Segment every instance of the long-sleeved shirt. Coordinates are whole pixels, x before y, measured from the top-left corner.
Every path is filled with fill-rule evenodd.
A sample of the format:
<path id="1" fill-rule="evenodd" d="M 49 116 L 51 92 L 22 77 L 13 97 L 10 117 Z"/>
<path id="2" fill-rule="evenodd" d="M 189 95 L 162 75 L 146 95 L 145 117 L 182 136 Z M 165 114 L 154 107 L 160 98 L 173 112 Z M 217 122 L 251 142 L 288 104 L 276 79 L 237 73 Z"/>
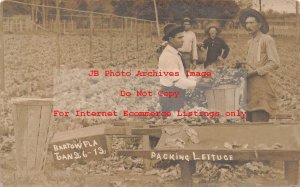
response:
<path id="1" fill-rule="evenodd" d="M 184 34 L 184 42 L 182 47 L 180 48 L 179 49 L 180 52 L 191 52 L 192 54 L 192 56 L 193 60 L 197 60 L 198 59 L 197 48 L 197 41 L 195 33 L 191 31 L 185 31 Z"/>
<path id="2" fill-rule="evenodd" d="M 248 41 L 247 63 L 252 67 L 257 70 L 257 71 L 259 75 L 263 75 L 267 73 L 271 70 L 273 70 L 277 68 L 280 63 L 279 57 L 277 52 L 275 43 L 274 39 L 270 36 L 266 34 L 259 32 L 256 37 Z"/>
<path id="3" fill-rule="evenodd" d="M 174 86 L 183 89 L 191 89 L 195 88 L 196 84 L 196 81 L 186 77 L 185 71 L 183 65 L 179 51 L 169 45 L 167 45 L 159 58 L 159 63 L 158 67 L 159 71 L 168 72 L 179 72 L 179 76 L 160 76 L 160 84 L 164 86 L 169 87 Z"/>
<path id="4" fill-rule="evenodd" d="M 258 75 L 247 79 L 247 94 L 248 98 L 247 100 L 248 104 L 247 106 L 247 110 L 250 111 L 264 110 L 270 114 L 274 114 L 278 107 L 276 101 L 276 96 L 272 87 L 271 80 L 269 76 L 270 72 L 278 67 L 280 63 L 279 56 L 278 56 L 274 39 L 270 36 L 266 34 L 259 32 L 255 37 L 248 41 L 247 60 L 248 65 L 251 67 L 252 71 L 257 70 Z"/>
<path id="5" fill-rule="evenodd" d="M 226 59 L 225 58 L 228 56 L 230 49 L 229 47 L 223 39 L 219 37 L 217 37 L 214 39 L 210 38 L 205 39 L 203 43 L 204 43 L 204 48 L 207 49 L 208 49 L 207 54 L 206 62 L 207 64 L 211 64 L 211 63 L 216 61 L 218 57 L 222 55 L 222 58 Z M 224 50 L 223 54 L 222 54 L 222 50 Z"/>

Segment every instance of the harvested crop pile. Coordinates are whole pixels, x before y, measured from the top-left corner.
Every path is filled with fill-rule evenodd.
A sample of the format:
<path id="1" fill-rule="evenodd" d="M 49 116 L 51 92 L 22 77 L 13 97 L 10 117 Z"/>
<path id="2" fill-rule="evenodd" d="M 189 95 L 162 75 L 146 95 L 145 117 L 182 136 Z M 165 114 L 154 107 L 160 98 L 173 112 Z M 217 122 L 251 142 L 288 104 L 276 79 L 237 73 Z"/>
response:
<path id="1" fill-rule="evenodd" d="M 250 177 L 259 176 L 263 176 L 270 179 L 274 178 L 279 174 L 281 174 L 281 172 L 261 163 L 263 162 L 253 162 L 234 164 L 215 163 L 209 162 L 202 162 L 197 164 L 197 172 L 198 176 L 197 177 L 199 182 L 214 182 L 212 181 L 219 182 L 228 182 L 232 180 L 242 180 Z"/>

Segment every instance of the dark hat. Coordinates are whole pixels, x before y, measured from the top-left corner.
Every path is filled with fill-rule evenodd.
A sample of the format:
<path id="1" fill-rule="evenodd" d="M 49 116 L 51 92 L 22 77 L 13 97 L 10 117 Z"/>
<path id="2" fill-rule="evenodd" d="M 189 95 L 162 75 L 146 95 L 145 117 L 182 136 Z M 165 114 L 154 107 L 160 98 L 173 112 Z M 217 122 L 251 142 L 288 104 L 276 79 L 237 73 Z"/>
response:
<path id="1" fill-rule="evenodd" d="M 169 23 L 171 24 L 168 24 L 164 27 L 163 32 L 164 30 L 164 35 L 162 39 L 165 41 L 168 41 L 168 38 L 171 36 L 177 35 L 176 34 L 184 31 L 184 27 L 173 23 Z"/>
<path id="2" fill-rule="evenodd" d="M 261 26 L 260 31 L 265 34 L 269 31 L 269 27 L 268 23 L 263 15 L 259 12 L 255 10 L 250 8 L 246 8 L 246 9 L 241 10 L 239 17 L 239 20 L 242 26 L 246 29 L 246 19 L 249 17 L 255 17 L 261 24 Z"/>
<path id="3" fill-rule="evenodd" d="M 215 28 L 217 32 L 218 35 L 221 31 L 218 27 L 219 26 L 214 25 L 210 25 L 205 31 L 205 34 L 208 35 L 209 35 L 209 32 L 211 28 Z"/>

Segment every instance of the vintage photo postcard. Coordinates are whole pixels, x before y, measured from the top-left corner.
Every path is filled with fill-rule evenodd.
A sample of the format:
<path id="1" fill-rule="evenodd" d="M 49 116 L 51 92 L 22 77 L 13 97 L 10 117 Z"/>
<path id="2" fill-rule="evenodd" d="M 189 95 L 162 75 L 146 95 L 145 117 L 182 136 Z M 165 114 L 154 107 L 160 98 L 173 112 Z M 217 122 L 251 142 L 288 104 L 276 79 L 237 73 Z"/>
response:
<path id="1" fill-rule="evenodd" d="M 0 187 L 53 187 L 227 187 L 273 187 L 300 186 L 299 176 L 300 144 L 300 38 L 300 1 L 296 0 L 0 0 Z"/>

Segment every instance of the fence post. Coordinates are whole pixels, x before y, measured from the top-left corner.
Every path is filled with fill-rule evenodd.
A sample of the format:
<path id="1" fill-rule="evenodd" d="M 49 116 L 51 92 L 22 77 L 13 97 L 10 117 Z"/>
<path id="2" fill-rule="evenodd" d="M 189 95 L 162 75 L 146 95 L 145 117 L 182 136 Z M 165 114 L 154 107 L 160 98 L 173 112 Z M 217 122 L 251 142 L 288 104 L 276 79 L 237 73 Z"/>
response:
<path id="1" fill-rule="evenodd" d="M 35 26 L 35 31 L 37 32 L 38 31 L 37 24 L 38 23 L 34 22 Z"/>
<path id="2" fill-rule="evenodd" d="M 0 83 L 0 87 L 2 91 L 5 91 L 5 71 L 4 67 L 5 69 L 4 62 L 4 37 L 3 20 L 3 3 L 4 2 L 0 3 L 0 43 L 1 41 L 0 46 L 0 69 L 1 73 L 0 74 L 1 78 Z"/>
<path id="3" fill-rule="evenodd" d="M 146 46 L 146 24 L 144 19 L 143 24 L 143 36 L 144 42 L 144 46 Z"/>
<path id="4" fill-rule="evenodd" d="M 63 20 L 63 33 L 66 34 L 66 20 Z"/>
<path id="5" fill-rule="evenodd" d="M 297 0 L 296 3 L 296 41 L 298 41 L 299 37 L 299 1 Z"/>
<path id="6" fill-rule="evenodd" d="M 122 33 L 126 32 L 125 27 L 125 18 L 120 18 L 122 23 L 121 26 L 122 24 Z M 122 43 L 122 49 L 124 49 L 124 44 L 126 49 L 126 42 L 124 41 Z M 125 59 L 126 53 L 125 55 L 124 51 L 122 51 L 123 55 L 123 59 L 125 60 Z M 125 39 L 126 41 L 126 37 L 125 35 Z M 122 38 L 124 39 L 124 37 Z"/>
<path id="7" fill-rule="evenodd" d="M 23 24 L 24 20 L 20 20 L 20 29 L 22 33 L 23 31 Z"/>
<path id="8" fill-rule="evenodd" d="M 136 17 L 135 19 L 135 28 L 136 34 L 136 38 L 137 52 L 139 49 L 139 45 L 138 47 L 139 43 L 138 38 L 139 40 L 138 33 L 138 21 Z"/>
<path id="9" fill-rule="evenodd" d="M 237 31 L 238 35 L 238 39 L 240 39 L 240 32 L 239 34 L 240 30 L 240 24 L 238 24 L 238 31 L 237 29 L 238 33 Z"/>
<path id="10" fill-rule="evenodd" d="M 104 28 L 103 23 L 103 19 L 101 14 L 100 17 L 100 23 L 101 33 Z"/>
<path id="11" fill-rule="evenodd" d="M 151 45 L 153 41 L 152 30 L 152 22 L 150 22 L 150 35 Z"/>
<path id="12" fill-rule="evenodd" d="M 126 58 L 128 61 L 128 42 L 127 44 L 128 40 L 128 30 L 127 32 L 128 27 L 127 25 L 128 21 L 127 18 L 123 18 L 125 19 L 125 40 L 126 54 Z"/>
<path id="13" fill-rule="evenodd" d="M 42 0 L 42 6 L 43 4 L 42 11 L 42 15 L 43 19 L 42 17 L 43 21 L 43 26 L 45 29 L 46 25 L 46 17 L 45 4 L 45 0 Z"/>
<path id="14" fill-rule="evenodd" d="M 57 36 L 56 36 L 57 52 L 57 58 L 56 67 L 58 75 L 60 74 L 60 13 L 59 4 L 59 0 L 56 0 L 56 27 Z"/>
<path id="15" fill-rule="evenodd" d="M 93 67 L 93 61 L 92 63 L 93 57 L 92 59 L 93 55 L 93 52 L 92 47 L 93 47 L 92 43 L 93 39 L 93 26 L 94 28 L 93 21 L 93 16 L 91 11 L 90 14 L 90 34 L 89 38 L 90 42 L 89 49 L 89 59 L 90 67 Z"/>
<path id="16" fill-rule="evenodd" d="M 109 26 L 110 40 L 110 59 L 113 60 L 112 48 L 113 46 L 113 34 L 112 36 L 113 24 L 112 26 L 113 18 L 111 14 L 110 16 L 110 22 Z"/>
<path id="17" fill-rule="evenodd" d="M 72 33 L 74 30 L 74 25 L 73 20 L 73 16 L 71 14 L 71 25 Z"/>
<path id="18" fill-rule="evenodd" d="M 8 31 L 11 32 L 11 26 L 9 25 L 11 25 L 10 21 L 11 23 L 10 18 L 11 17 L 7 17 L 8 27 Z"/>

